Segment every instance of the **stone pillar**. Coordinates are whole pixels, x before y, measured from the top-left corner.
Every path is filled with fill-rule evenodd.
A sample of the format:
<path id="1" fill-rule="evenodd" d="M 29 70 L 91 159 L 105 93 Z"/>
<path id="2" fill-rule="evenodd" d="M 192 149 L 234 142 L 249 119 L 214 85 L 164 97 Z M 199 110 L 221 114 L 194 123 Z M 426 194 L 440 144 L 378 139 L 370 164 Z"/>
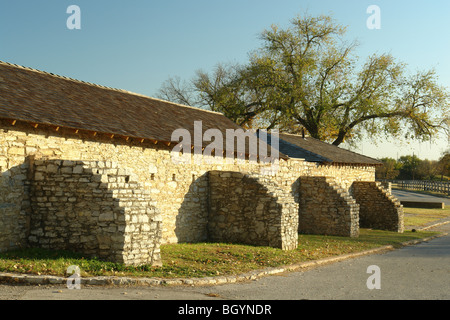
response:
<path id="1" fill-rule="evenodd" d="M 392 183 L 390 182 L 385 181 L 381 182 L 381 187 L 385 189 L 388 193 L 389 194 L 393 193 L 392 192 Z"/>
<path id="2" fill-rule="evenodd" d="M 359 236 L 359 206 L 349 193 L 336 184 L 332 178 L 328 177 L 310 177 L 306 176 L 300 178 L 299 192 L 300 194 L 299 219 L 299 233 L 345 236 L 354 237 Z"/>
<path id="3" fill-rule="evenodd" d="M 298 208 L 292 196 L 286 191 L 280 188 L 268 177 L 256 174 L 246 174 L 238 172 L 232 172 L 210 171 L 209 175 L 210 187 L 210 203 L 208 225 L 209 241 L 242 243 L 253 245 L 269 246 L 286 250 L 296 249 L 298 244 Z"/>
<path id="4" fill-rule="evenodd" d="M 93 161 L 89 162 L 62 160 L 36 160 L 31 200 L 33 210 L 30 234 L 28 239 L 31 246 L 59 250 L 77 251 L 90 256 L 95 256 L 107 260 L 132 265 L 140 265 L 144 264 L 161 265 L 159 248 L 161 239 L 161 219 L 160 214 L 150 196 L 148 191 L 144 190 L 133 176 L 115 163 L 108 161 Z"/>
<path id="5" fill-rule="evenodd" d="M 397 199 L 381 186 L 381 182 L 373 182 L 355 181 L 352 186 L 353 195 L 360 207 L 360 227 L 393 231 L 402 233 L 404 230 L 404 218 L 403 207 L 398 199 Z"/>

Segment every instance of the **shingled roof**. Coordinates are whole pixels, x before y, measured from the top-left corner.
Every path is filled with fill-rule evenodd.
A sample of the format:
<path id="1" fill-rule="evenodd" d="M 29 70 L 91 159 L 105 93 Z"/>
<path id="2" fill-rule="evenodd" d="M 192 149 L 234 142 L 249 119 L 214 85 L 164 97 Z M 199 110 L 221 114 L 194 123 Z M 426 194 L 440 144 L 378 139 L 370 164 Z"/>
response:
<path id="1" fill-rule="evenodd" d="M 279 138 L 280 152 L 292 158 L 301 158 L 311 162 L 318 162 L 334 164 L 361 165 L 381 165 L 382 163 L 378 160 L 356 153 L 310 137 L 292 134 L 280 133 Z"/>
<path id="2" fill-rule="evenodd" d="M 191 134 L 192 144 L 194 139 L 194 121 L 202 121 L 202 130 L 215 129 L 221 130 L 225 139 L 226 129 L 243 129 L 220 113 L 182 105 L 145 96 L 127 91 L 85 82 L 5 62 L 0 61 L 0 119 L 9 119 L 13 121 L 22 121 L 39 124 L 70 128 L 127 137 L 165 142 L 171 142 L 171 137 L 174 130 L 182 128 L 188 130 Z M 204 141 L 204 146 L 210 143 Z M 279 156 L 283 158 L 288 158 L 284 155 Z"/>
<path id="3" fill-rule="evenodd" d="M 171 134 L 175 129 L 182 128 L 193 130 L 194 121 L 201 121 L 204 131 L 210 128 L 225 129 L 240 128 L 239 126 L 219 113 L 181 105 L 148 97 L 122 90 L 105 87 L 3 62 L 0 62 L 0 118 L 5 118 L 86 130 L 164 141 L 171 141 Z"/>
<path id="4" fill-rule="evenodd" d="M 23 121 L 32 123 L 77 129 L 154 141 L 171 142 L 171 137 L 174 130 L 182 128 L 190 131 L 192 139 L 194 138 L 194 121 L 202 121 L 202 130 L 218 129 L 225 135 L 227 129 L 243 129 L 220 113 L 182 105 L 149 97 L 124 90 L 111 88 L 0 61 L 0 119 L 9 119 L 13 121 Z M 379 161 L 329 144 L 309 137 L 287 134 L 279 134 L 279 153 L 281 158 L 301 158 L 307 161 L 337 164 L 352 164 L 381 165 Z"/>

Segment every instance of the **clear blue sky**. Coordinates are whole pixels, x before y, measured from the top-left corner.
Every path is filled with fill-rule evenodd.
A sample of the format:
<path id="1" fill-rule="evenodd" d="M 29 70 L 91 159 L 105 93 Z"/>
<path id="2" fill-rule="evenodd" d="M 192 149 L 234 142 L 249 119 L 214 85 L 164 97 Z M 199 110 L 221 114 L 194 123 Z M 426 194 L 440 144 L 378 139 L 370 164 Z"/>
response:
<path id="1" fill-rule="evenodd" d="M 442 84 L 450 89 L 450 37 L 450 1 L 356 0 L 331 1 L 327 0 L 304 1 L 300 0 L 137 0 L 126 1 L 122 0 L 42 0 L 38 1 L 0 0 L 0 60 L 18 64 L 82 80 L 153 96 L 167 78 L 171 76 L 179 76 L 183 79 L 190 79 L 198 69 L 209 70 L 219 62 L 245 62 L 250 51 L 260 46 L 259 33 L 272 24 L 287 26 L 290 19 L 306 11 L 311 14 L 331 14 L 340 24 L 348 26 L 347 40 L 359 39 L 360 45 L 358 53 L 363 60 L 370 54 L 389 52 L 401 61 L 407 63 L 411 71 L 436 68 Z M 357 151 L 373 157 L 395 157 L 414 153 L 422 158 L 437 159 L 447 147 L 447 139 L 442 139 L 433 144 L 396 145 L 389 141 L 381 141 L 377 149 L 368 141 Z M 81 30 L 69 30 L 65 24 L 70 15 L 66 11 L 69 5 L 78 5 L 81 10 Z M 367 29 L 366 22 L 370 15 L 365 10 L 371 5 L 378 5 L 381 10 L 381 30 Z"/>

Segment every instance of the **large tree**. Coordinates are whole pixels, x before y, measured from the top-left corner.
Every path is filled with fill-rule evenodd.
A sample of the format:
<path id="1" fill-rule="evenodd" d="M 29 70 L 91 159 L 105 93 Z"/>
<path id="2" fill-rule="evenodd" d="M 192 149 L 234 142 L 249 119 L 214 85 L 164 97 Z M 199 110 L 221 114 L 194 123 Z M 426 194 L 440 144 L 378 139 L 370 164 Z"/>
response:
<path id="1" fill-rule="evenodd" d="M 365 134 L 373 138 L 385 134 L 396 137 L 410 137 L 428 141 L 442 128 L 446 128 L 449 108 L 449 96 L 446 90 L 438 84 L 436 73 L 432 70 L 408 74 L 405 65 L 397 61 L 389 54 L 375 54 L 367 58 L 366 63 L 360 63 L 355 54 L 356 42 L 349 43 L 344 40 L 346 29 L 328 16 L 299 16 L 291 21 L 290 27 L 284 29 L 274 26 L 262 32 L 261 37 L 263 45 L 250 54 L 248 63 L 240 65 L 228 65 L 220 64 L 211 72 L 198 71 L 190 82 L 182 82 L 177 78 L 170 78 L 163 85 L 157 95 L 164 99 L 219 111 L 240 125 L 247 127 L 270 129 L 274 128 L 295 133 L 305 128 L 312 137 L 338 145 L 344 141 L 356 141 Z"/>
<path id="2" fill-rule="evenodd" d="M 446 179 L 450 178 L 450 151 L 446 151 L 448 152 L 445 152 L 438 162 L 437 168 L 438 174 L 442 175 L 441 176 L 441 180 L 443 180 L 445 175 L 448 178 Z"/>

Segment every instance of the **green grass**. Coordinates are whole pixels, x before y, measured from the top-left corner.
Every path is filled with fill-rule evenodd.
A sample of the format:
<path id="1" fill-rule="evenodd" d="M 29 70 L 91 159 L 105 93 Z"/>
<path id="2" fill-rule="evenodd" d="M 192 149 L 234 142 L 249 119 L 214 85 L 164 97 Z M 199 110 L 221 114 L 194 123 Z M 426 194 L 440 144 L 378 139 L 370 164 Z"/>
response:
<path id="1" fill-rule="evenodd" d="M 405 215 L 404 220 L 405 227 L 412 226 L 425 226 L 430 223 L 446 218 L 450 218 L 450 207 L 446 207 L 443 209 L 433 209 L 411 208 L 404 208 Z"/>
<path id="2" fill-rule="evenodd" d="M 172 278 L 177 277 L 199 277 L 236 274 L 264 268 L 281 266 L 366 250 L 386 245 L 391 245 L 398 247 L 405 241 L 427 237 L 437 233 L 431 232 L 414 232 L 406 231 L 402 234 L 393 232 L 365 229 L 361 229 L 359 238 L 312 235 L 299 235 L 299 245 L 296 250 L 288 251 L 267 247 L 219 243 L 168 244 L 160 246 L 163 263 L 163 267 L 142 266 L 138 267 L 126 266 L 122 264 L 102 261 L 97 259 L 87 258 L 80 254 L 63 251 L 52 251 L 41 249 L 27 249 L 0 253 L 0 271 L 36 274 L 48 274 L 62 276 L 67 276 L 66 271 L 70 265 L 78 265 L 81 271 L 81 277 L 98 276 L 123 276 L 156 277 Z"/>

